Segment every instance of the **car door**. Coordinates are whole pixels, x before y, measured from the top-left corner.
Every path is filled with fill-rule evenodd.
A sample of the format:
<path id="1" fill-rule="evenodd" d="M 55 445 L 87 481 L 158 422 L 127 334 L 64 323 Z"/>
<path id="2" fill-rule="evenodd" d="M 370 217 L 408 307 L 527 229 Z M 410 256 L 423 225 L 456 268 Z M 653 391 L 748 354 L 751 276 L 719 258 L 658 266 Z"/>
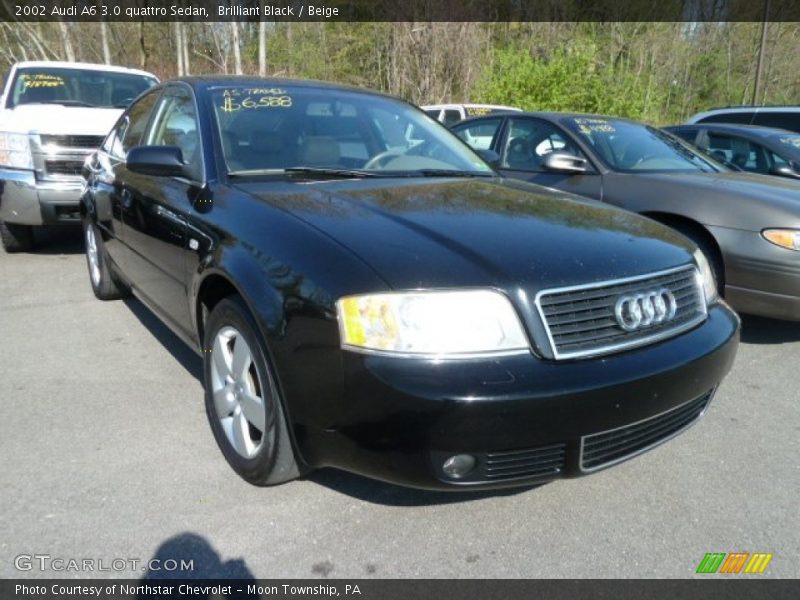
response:
<path id="1" fill-rule="evenodd" d="M 125 158 L 128 151 L 139 143 L 146 129 L 162 89 L 157 89 L 146 94 L 126 111 L 107 138 L 92 164 L 91 187 L 97 213 L 97 221 L 107 239 L 105 246 L 110 257 L 127 277 L 127 271 L 130 261 L 130 253 L 125 241 L 125 231 L 122 215 L 130 194 L 124 183 L 127 177 Z"/>
<path id="2" fill-rule="evenodd" d="M 126 244 L 130 250 L 130 260 L 127 271 L 136 291 L 155 310 L 173 325 L 190 337 L 192 329 L 186 291 L 186 264 L 187 216 L 190 212 L 193 201 L 202 188 L 203 170 L 196 106 L 192 91 L 186 86 L 166 87 L 155 108 L 152 119 L 139 145 L 178 146 L 182 151 L 186 176 L 166 177 L 147 175 L 126 171 L 123 181 L 125 192 L 122 214 Z"/>
<path id="3" fill-rule="evenodd" d="M 494 144 L 501 159 L 499 171 L 506 176 L 596 199 L 602 199 L 602 177 L 574 139 L 569 133 L 551 122 L 536 117 L 509 117 L 500 139 Z M 551 152 L 564 152 L 586 160 L 587 171 L 582 173 L 572 173 L 558 172 L 548 169 L 545 165 L 545 159 Z"/>

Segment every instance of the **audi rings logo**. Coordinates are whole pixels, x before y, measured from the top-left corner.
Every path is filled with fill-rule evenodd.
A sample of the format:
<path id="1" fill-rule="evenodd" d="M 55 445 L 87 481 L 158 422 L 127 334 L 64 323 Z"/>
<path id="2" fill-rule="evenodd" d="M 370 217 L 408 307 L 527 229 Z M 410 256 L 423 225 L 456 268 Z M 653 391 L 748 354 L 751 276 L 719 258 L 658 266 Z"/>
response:
<path id="1" fill-rule="evenodd" d="M 673 294 L 666 288 L 655 290 L 642 293 L 622 296 L 617 301 L 615 307 L 615 315 L 618 323 L 625 331 L 633 331 L 657 325 L 670 320 L 674 317 L 677 311 L 677 302 Z"/>

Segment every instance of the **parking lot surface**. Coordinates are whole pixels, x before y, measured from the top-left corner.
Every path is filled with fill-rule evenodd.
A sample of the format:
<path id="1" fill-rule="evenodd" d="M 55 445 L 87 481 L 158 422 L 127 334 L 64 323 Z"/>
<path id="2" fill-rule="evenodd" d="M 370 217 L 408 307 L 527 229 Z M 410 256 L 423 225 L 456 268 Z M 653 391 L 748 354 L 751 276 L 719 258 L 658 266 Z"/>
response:
<path id="1" fill-rule="evenodd" d="M 203 407 L 200 359 L 135 300 L 103 303 L 93 298 L 78 230 L 46 232 L 47 244 L 32 254 L 0 255 L 0 392 L 4 407 L 0 430 L 2 508 L 0 515 L 0 577 L 144 576 L 142 569 L 96 572 L 17 571 L 14 558 L 20 555 L 48 555 L 55 558 L 105 560 L 166 558 L 194 560 L 194 577 L 524 577 L 691 577 L 706 552 L 766 552 L 774 555 L 762 577 L 800 577 L 800 529 L 797 525 L 800 471 L 800 325 L 745 317 L 741 347 L 733 370 L 700 423 L 666 445 L 617 467 L 586 477 L 526 489 L 488 493 L 450 494 L 409 490 L 329 469 L 277 488 L 256 488 L 239 479 L 225 462 L 210 433 Z"/>

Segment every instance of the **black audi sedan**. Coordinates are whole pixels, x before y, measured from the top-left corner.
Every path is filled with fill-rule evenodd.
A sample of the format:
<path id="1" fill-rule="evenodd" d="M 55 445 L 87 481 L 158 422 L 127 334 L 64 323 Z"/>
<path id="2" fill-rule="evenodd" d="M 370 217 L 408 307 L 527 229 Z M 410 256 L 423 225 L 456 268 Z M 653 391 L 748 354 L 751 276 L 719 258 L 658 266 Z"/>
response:
<path id="1" fill-rule="evenodd" d="M 707 154 L 699 153 L 673 135 L 639 122 L 610 116 L 563 113 L 517 113 L 477 118 L 459 122 L 451 128 L 472 147 L 494 154 L 499 172 L 505 176 L 585 196 L 650 217 L 677 230 L 695 242 L 707 258 L 722 296 L 739 312 L 800 322 L 800 181 L 745 172 L 733 172 Z"/>
<path id="2" fill-rule="evenodd" d="M 204 358 L 205 408 L 214 437 L 228 462 L 246 481 L 263 485 L 285 482 L 319 467 L 331 466 L 410 486 L 445 490 L 526 485 L 592 472 L 637 455 L 677 435 L 701 417 L 732 363 L 738 343 L 739 319 L 718 297 L 708 263 L 686 239 L 653 221 L 590 201 L 499 177 L 474 151 L 419 109 L 392 97 L 316 82 L 235 78 L 189 78 L 163 84 L 136 99 L 85 167 L 86 186 L 82 202 L 89 280 L 101 300 L 134 294 Z"/>

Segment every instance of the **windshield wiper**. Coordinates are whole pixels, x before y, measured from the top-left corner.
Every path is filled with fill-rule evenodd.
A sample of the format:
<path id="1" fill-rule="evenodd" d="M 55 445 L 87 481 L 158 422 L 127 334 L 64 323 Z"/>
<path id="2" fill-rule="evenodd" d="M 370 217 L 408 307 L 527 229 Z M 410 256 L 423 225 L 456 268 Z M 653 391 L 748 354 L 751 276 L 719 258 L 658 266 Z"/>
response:
<path id="1" fill-rule="evenodd" d="M 422 169 L 411 171 L 404 173 L 405 176 L 440 177 L 493 177 L 497 175 L 493 172 L 473 171 L 446 169 L 432 169 Z"/>
<path id="2" fill-rule="evenodd" d="M 352 169 L 305 167 L 299 166 L 297 167 L 290 167 L 282 170 L 287 173 L 294 173 L 312 175 L 318 175 L 323 177 L 342 178 L 365 178 L 386 176 L 379 173 L 356 169 Z"/>

